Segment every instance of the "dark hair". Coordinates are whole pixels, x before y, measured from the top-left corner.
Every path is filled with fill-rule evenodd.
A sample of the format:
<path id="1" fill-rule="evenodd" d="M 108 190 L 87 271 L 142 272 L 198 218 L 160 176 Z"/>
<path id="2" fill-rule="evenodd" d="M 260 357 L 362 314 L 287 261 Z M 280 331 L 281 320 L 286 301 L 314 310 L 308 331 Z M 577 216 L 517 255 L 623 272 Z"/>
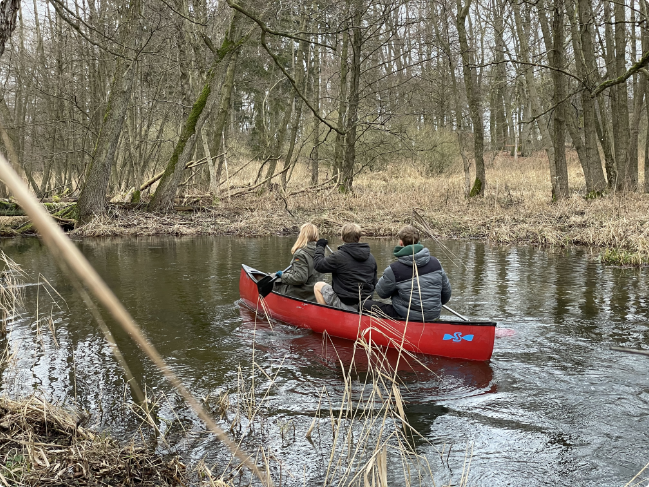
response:
<path id="1" fill-rule="evenodd" d="M 343 242 L 348 243 L 358 243 L 360 239 L 361 235 L 361 230 L 360 226 L 354 223 L 348 223 L 342 226 L 341 235 Z"/>
<path id="2" fill-rule="evenodd" d="M 406 225 L 398 231 L 397 237 L 402 241 L 404 246 L 406 246 L 419 243 L 419 231 L 414 227 L 410 225 Z"/>

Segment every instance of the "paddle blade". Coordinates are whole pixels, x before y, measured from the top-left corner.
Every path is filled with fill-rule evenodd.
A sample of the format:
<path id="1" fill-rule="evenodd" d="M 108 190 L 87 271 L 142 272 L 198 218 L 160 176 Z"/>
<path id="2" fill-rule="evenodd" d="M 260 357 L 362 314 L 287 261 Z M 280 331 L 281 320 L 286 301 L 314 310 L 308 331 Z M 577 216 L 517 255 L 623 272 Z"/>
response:
<path id="1" fill-rule="evenodd" d="M 270 276 L 266 276 L 257 282 L 258 292 L 260 296 L 265 297 L 273 291 L 274 283 L 277 277 L 273 277 L 269 275 Z"/>

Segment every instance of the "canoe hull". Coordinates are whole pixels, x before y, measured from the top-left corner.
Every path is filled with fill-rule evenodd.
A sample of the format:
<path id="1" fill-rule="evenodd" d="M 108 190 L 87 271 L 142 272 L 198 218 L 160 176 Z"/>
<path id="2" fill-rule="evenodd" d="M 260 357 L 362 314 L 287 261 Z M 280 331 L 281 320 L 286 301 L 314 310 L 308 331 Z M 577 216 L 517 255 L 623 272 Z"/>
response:
<path id="1" fill-rule="evenodd" d="M 239 286 L 241 300 L 248 307 L 262 316 L 268 314 L 270 318 L 295 326 L 312 330 L 318 333 L 327 333 L 332 336 L 353 340 L 362 336 L 368 341 L 380 346 L 393 347 L 403 346 L 406 350 L 416 353 L 471 360 L 486 361 L 490 359 L 493 351 L 496 323 L 484 321 L 478 322 L 443 321 L 430 323 L 406 322 L 379 319 L 369 316 L 337 309 L 281 295 L 274 292 L 263 298 L 259 296 L 255 279 L 266 275 L 244 265 L 241 272 Z"/>

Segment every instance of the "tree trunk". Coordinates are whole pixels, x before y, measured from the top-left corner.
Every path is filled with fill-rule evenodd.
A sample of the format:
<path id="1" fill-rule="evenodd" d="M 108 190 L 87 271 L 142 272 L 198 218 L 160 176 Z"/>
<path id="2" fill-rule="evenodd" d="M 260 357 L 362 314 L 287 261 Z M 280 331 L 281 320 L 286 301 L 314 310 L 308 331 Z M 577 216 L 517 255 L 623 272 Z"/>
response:
<path id="1" fill-rule="evenodd" d="M 617 91 L 613 114 L 613 123 L 615 143 L 615 157 L 617 164 L 617 190 L 623 190 L 632 189 L 632 181 L 638 177 L 632 174 L 629 165 L 629 149 L 630 135 L 627 82 L 625 81 L 610 89 Z M 622 1 L 614 3 L 615 31 L 615 76 L 622 76 L 626 70 L 625 60 L 626 40 L 626 29 L 625 6 Z M 606 1 L 605 6 L 610 2 Z"/>
<path id="2" fill-rule="evenodd" d="M 8 41 L 16 26 L 17 15 L 20 5 L 20 0 L 2 0 L 0 3 L 0 57 L 4 53 L 6 41 Z"/>
<path id="3" fill-rule="evenodd" d="M 644 192 L 649 194 L 649 107 L 646 110 L 646 115 L 647 119 L 646 124 L 647 125 L 646 132 L 645 148 L 644 159 Z M 649 83 L 644 84 L 646 88 L 645 99 L 649 101 Z"/>
<path id="4" fill-rule="evenodd" d="M 466 34 L 465 22 L 472 0 L 468 0 L 466 6 L 462 6 L 461 0 L 457 0 L 457 7 L 458 11 L 456 24 L 458 33 L 463 64 L 464 79 L 472 122 L 474 131 L 474 147 L 476 171 L 476 177 L 472 188 L 469 194 L 470 197 L 479 196 L 483 196 L 486 186 L 486 178 L 484 162 L 484 135 L 483 118 L 480 105 L 480 97 L 477 83 L 475 70 L 471 66 L 471 57 Z"/>
<path id="5" fill-rule="evenodd" d="M 496 63 L 495 67 L 496 78 L 491 81 L 495 83 L 495 114 L 496 150 L 505 150 L 508 141 L 507 110 L 505 104 L 506 97 L 507 77 L 505 59 L 505 52 L 504 29 L 503 17 L 504 9 L 500 0 L 494 1 L 494 24 L 495 46 L 494 58 Z"/>
<path id="6" fill-rule="evenodd" d="M 165 211 L 171 208 L 186 165 L 194 151 L 196 140 L 196 132 L 200 131 L 205 121 L 209 115 L 211 106 L 214 100 L 211 94 L 217 92 L 216 87 L 220 86 L 226 74 L 229 62 L 235 49 L 238 47 L 233 39 L 238 39 L 238 34 L 235 23 L 238 16 L 234 14 L 230 26 L 221 47 L 215 55 L 215 59 L 211 68 L 206 75 L 206 81 L 183 126 L 179 139 L 148 207 L 150 211 Z M 210 107 L 205 111 L 206 106 Z"/>
<path id="7" fill-rule="evenodd" d="M 272 179 L 269 178 L 274 175 L 278 160 L 281 154 L 286 135 L 293 111 L 293 108 L 295 103 L 295 99 L 293 99 L 291 104 L 288 105 L 281 122 L 277 134 L 277 138 L 273 153 L 266 172 L 265 179 L 268 179 L 267 187 L 270 188 L 273 183 Z"/>
<path id="8" fill-rule="evenodd" d="M 524 77 L 531 107 L 532 116 L 535 118 L 537 126 L 541 135 L 541 142 L 548 158 L 552 179 L 556 173 L 554 163 L 554 148 L 548 127 L 548 119 L 547 115 L 542 115 L 543 111 L 541 107 L 540 100 L 536 87 L 533 68 L 527 65 L 523 65 Z M 530 63 L 530 54 L 528 41 L 530 33 L 529 22 L 526 22 L 527 30 L 525 29 L 518 2 L 514 4 L 514 16 L 517 34 L 519 39 L 520 55 L 521 60 L 525 63 Z"/>
<path id="9" fill-rule="evenodd" d="M 86 180 L 78 201 L 79 224 L 87 223 L 93 215 L 105 213 L 106 195 L 117 148 L 125 119 L 134 79 L 133 68 L 136 60 L 129 61 L 124 57 L 120 57 L 117 61 L 111 86 L 108 103 L 91 162 L 87 172 Z M 138 18 L 140 11 L 140 1 L 134 1 L 131 5 L 128 17 L 122 24 L 125 30 L 122 36 L 123 46 L 133 46 L 139 39 L 142 25 Z M 130 51 L 125 47 L 122 51 L 124 56 Z"/>
<path id="10" fill-rule="evenodd" d="M 346 126 L 347 119 L 346 114 L 347 93 L 348 83 L 347 81 L 348 67 L 349 34 L 346 29 L 342 35 L 342 42 L 340 62 L 340 80 L 339 95 L 338 118 L 338 126 L 342 131 Z M 334 155 L 334 172 L 341 172 L 343 164 L 345 141 L 345 135 L 336 132 Z"/>
<path id="11" fill-rule="evenodd" d="M 314 146 L 311 152 L 311 183 L 314 187 L 318 183 L 319 167 L 320 126 L 318 118 L 314 115 L 313 120 L 314 142 Z M 313 105 L 316 111 L 320 114 L 320 46 L 314 44 L 313 63 L 312 73 L 313 79 Z"/>
<path id="12" fill-rule="evenodd" d="M 578 130 L 577 120 L 569 107 L 568 127 L 571 137 L 575 143 L 584 174 L 587 194 L 591 195 L 600 193 L 606 189 L 606 182 L 602 168 L 601 160 L 597 144 L 596 111 L 595 100 L 591 97 L 590 90 L 582 90 L 581 94 L 583 122 L 583 134 Z M 592 23 L 587 4 L 590 0 L 579 0 L 577 6 L 570 0 L 568 12 L 571 25 L 571 32 L 577 72 L 587 83 L 590 88 L 596 86 L 596 81 L 593 77 L 593 70 L 588 68 L 594 61 L 594 45 L 589 27 Z M 579 137 L 579 144 L 577 144 L 575 137 Z M 576 10 L 578 14 L 578 19 L 575 15 Z"/>
<path id="13" fill-rule="evenodd" d="M 217 154 L 225 152 L 223 149 L 225 142 L 223 139 L 226 133 L 226 127 L 229 118 L 238 56 L 238 50 L 234 50 L 228 65 L 224 81 L 221 87 L 219 107 L 214 123 L 214 149 Z M 223 168 L 225 156 L 221 156 L 218 161 L 218 165 L 212 173 L 210 177 L 210 192 L 213 196 L 217 194 Z M 240 15 L 237 11 L 234 16 Z"/>
<path id="14" fill-rule="evenodd" d="M 565 128 L 566 96 L 566 83 L 565 76 L 557 70 L 565 68 L 564 43 L 565 39 L 564 20 L 564 0 L 554 0 L 553 7 L 553 22 L 552 26 L 553 42 L 553 48 L 550 65 L 556 69 L 552 71 L 554 90 L 553 102 L 555 107 L 553 119 L 554 131 L 554 149 L 556 174 L 552 184 L 552 192 L 553 200 L 563 199 L 569 196 L 568 178 L 565 149 Z"/>
<path id="15" fill-rule="evenodd" d="M 305 94 L 308 80 L 307 74 L 309 71 L 308 45 L 306 41 L 300 41 L 298 45 L 296 68 L 294 70 L 294 77 L 297 87 Z M 283 170 L 291 165 L 299 128 L 302 116 L 302 99 L 296 95 L 294 97 L 295 115 L 293 119 L 289 141 L 289 146 L 284 161 Z M 285 190 L 287 182 L 287 170 L 280 175 L 280 184 Z M 303 11 L 301 23 L 301 31 L 304 32 L 306 28 L 306 13 Z M 305 54 L 307 54 L 306 59 L 306 68 L 305 65 Z"/>
<path id="16" fill-rule="evenodd" d="M 350 86 L 348 109 L 348 120 L 345 141 L 345 155 L 342 170 L 342 180 L 339 186 L 340 192 L 351 192 L 353 185 L 354 169 L 356 153 L 356 138 L 358 119 L 358 109 L 360 97 L 361 56 L 362 38 L 362 6 L 359 1 L 355 7 L 352 29 L 353 30 L 352 43 L 352 60 Z"/>

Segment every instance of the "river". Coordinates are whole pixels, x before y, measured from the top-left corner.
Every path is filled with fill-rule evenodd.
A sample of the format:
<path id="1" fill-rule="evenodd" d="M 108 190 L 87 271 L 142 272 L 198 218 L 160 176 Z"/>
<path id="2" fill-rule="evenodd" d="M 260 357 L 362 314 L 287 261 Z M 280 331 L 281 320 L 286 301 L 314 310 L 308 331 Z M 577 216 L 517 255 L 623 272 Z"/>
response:
<path id="1" fill-rule="evenodd" d="M 454 290 L 450 306 L 469 317 L 499 321 L 499 326 L 515 330 L 515 335 L 496 339 L 493 357 L 488 364 L 428 357 L 420 358 L 433 373 L 405 374 L 403 393 L 408 421 L 423 435 L 416 450 L 428 460 L 437 485 L 460 484 L 467 448 L 473 455 L 464 485 L 485 486 L 597 485 L 618 486 L 626 484 L 648 461 L 649 403 L 648 358 L 608 350 L 613 345 L 645 349 L 649 343 L 648 275 L 645 269 L 605 268 L 581 250 L 548 251 L 526 246 L 499 247 L 470 241 L 445 241 L 446 250 L 433 243 L 430 250 L 441 259 Z M 233 402 L 239 373 L 249 376 L 253 339 L 258 369 L 277 376 L 266 400 L 263 416 L 283 437 L 266 438 L 284 468 L 284 485 L 312 485 L 322 481 L 327 446 L 305 438 L 324 386 L 335 403 L 343 388 L 341 371 L 319 335 L 287 326 L 260 323 L 238 305 L 238 282 L 241 262 L 271 272 L 287 266 L 293 239 L 279 237 L 258 239 L 220 238 L 159 238 L 84 240 L 76 243 L 126 306 L 158 350 L 197 397 L 215 397 L 228 391 Z M 38 393 L 59 404 L 77 404 L 91 413 L 90 425 L 126 439 L 139 424 L 128 406 L 131 392 L 90 312 L 44 246 L 37 239 L 13 239 L 0 241 L 0 248 L 30 274 L 27 284 L 37 284 L 39 273 L 61 294 L 50 299 L 45 286 L 26 286 L 26 309 L 21 318 L 10 325 L 6 342 L 14 355 L 2 374 L 2 392 L 15 396 Z M 157 403 L 159 428 L 177 440 L 159 448 L 179 452 L 189 464 L 203 458 L 212 463 L 226 459 L 221 447 L 172 393 L 160 375 L 131 341 L 107 320 L 135 376 Z M 393 242 L 372 239 L 370 244 L 381 270 L 389 264 Z M 45 320 L 35 323 L 37 301 L 39 317 L 52 316 L 58 347 Z M 342 357 L 352 349 L 350 343 L 335 341 Z"/>

